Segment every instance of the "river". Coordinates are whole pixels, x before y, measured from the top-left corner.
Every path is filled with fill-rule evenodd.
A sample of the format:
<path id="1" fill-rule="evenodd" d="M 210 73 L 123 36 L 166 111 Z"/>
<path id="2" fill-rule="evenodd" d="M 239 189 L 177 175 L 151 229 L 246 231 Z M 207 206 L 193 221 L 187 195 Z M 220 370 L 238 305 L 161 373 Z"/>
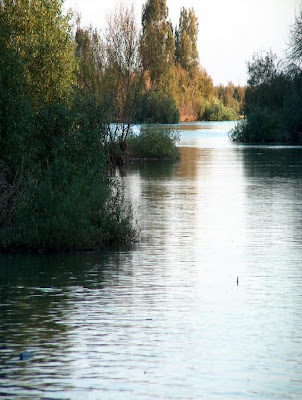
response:
<path id="1" fill-rule="evenodd" d="M 186 123 L 175 126 L 180 134 L 181 159 L 177 162 L 146 161 L 129 165 L 122 179 L 127 199 L 131 200 L 141 239 L 134 247 L 94 253 L 59 254 L 44 256 L 0 256 L 0 397 L 10 400 L 18 399 L 110 399 L 119 400 L 184 399 L 230 400 L 239 399 L 302 399 L 302 147 L 280 146 L 246 146 L 230 143 L 227 134 L 233 123 L 219 123 Z M 19 360 L 19 354 L 25 350 L 32 351 L 35 356 L 25 361 Z"/>

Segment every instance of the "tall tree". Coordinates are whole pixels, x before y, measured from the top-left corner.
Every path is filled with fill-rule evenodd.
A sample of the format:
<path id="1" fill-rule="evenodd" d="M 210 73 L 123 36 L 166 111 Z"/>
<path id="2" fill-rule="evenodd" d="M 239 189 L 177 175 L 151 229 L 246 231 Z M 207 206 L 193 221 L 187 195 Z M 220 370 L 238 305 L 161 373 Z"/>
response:
<path id="1" fill-rule="evenodd" d="M 176 30 L 176 61 L 179 62 L 182 67 L 183 68 L 188 71 L 194 67 L 198 66 L 199 59 L 197 46 L 198 32 L 198 20 L 196 16 L 193 7 L 188 10 L 182 7 L 179 20 L 179 26 Z"/>
<path id="2" fill-rule="evenodd" d="M 105 46 L 106 60 L 104 82 L 104 89 L 107 99 L 110 99 L 108 129 L 110 142 L 114 144 L 118 141 L 123 154 L 126 148 L 126 140 L 135 114 L 142 97 L 142 92 L 144 81 L 144 74 L 140 52 L 140 35 L 136 26 L 133 8 L 128 8 L 120 4 L 112 15 L 107 19 L 107 27 L 105 37 Z M 122 163 L 120 156 L 118 157 L 115 149 L 111 155 L 113 162 Z M 116 122 L 115 126 L 110 125 L 111 122 Z"/>
<path id="3" fill-rule="evenodd" d="M 28 95 L 31 99 L 35 110 L 39 110 L 45 105 L 65 99 L 70 91 L 74 80 L 74 45 L 70 34 L 71 28 L 69 22 L 70 18 L 62 14 L 63 0 L 46 0 L 42 1 L 38 0 L 17 0 L 13 1 L 7 0 L 0 1 L 1 14 L 10 30 L 10 47 L 14 49 L 19 55 L 23 65 L 26 76 Z"/>
<path id="4" fill-rule="evenodd" d="M 59 133 L 57 123 L 61 120 L 60 116 L 50 116 L 50 107 L 60 104 L 67 104 L 71 97 L 72 86 L 75 81 L 74 76 L 75 65 L 74 48 L 69 21 L 69 17 L 62 14 L 62 0 L 56 0 L 14 0 L 1 0 L 0 5 L 0 45 L 1 49 L 0 74 L 0 141 L 4 143 L 0 150 L 0 158 L 7 160 L 11 170 L 18 169 L 18 160 L 29 159 L 29 155 L 40 152 L 42 160 L 49 152 L 49 147 Z M 40 119 L 46 120 L 49 118 L 44 127 Z M 9 164 L 8 159 L 14 160 Z M 35 118 L 39 115 L 40 120 Z M 37 128 L 38 124 L 41 129 Z"/>
<path id="5" fill-rule="evenodd" d="M 142 21 L 143 31 L 141 43 L 141 53 L 144 69 L 148 74 L 151 80 L 151 84 L 157 87 L 162 88 L 165 84 L 165 78 L 173 66 L 174 65 L 175 49 L 175 41 L 172 24 L 168 19 L 168 9 L 166 5 L 166 0 L 147 0 L 147 1 L 143 8 L 142 17 Z"/>

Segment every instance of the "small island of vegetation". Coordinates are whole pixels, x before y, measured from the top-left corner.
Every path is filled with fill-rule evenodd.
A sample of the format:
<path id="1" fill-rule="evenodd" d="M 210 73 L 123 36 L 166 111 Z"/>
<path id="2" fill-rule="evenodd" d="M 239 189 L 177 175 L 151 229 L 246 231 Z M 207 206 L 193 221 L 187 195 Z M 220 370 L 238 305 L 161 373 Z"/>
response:
<path id="1" fill-rule="evenodd" d="M 286 60 L 278 60 L 277 56 L 270 51 L 255 54 L 251 62 L 248 63 L 248 85 L 245 92 L 244 107 L 244 113 L 246 118 L 238 123 L 231 135 L 231 139 L 236 142 L 251 143 L 302 143 L 302 73 L 301 69 L 302 57 L 302 12 L 301 10 L 290 33 L 290 38 L 288 56 Z"/>

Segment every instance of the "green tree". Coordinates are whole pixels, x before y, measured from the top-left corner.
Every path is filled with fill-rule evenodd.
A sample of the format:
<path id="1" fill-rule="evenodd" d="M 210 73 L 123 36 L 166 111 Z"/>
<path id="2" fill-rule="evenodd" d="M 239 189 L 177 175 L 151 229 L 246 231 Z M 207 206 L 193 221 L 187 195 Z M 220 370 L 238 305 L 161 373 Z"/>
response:
<path id="1" fill-rule="evenodd" d="M 0 5 L 4 22 L 9 28 L 11 32 L 10 36 L 11 40 L 10 46 L 18 53 L 21 59 L 26 77 L 27 95 L 32 101 L 33 106 L 35 110 L 39 110 L 45 105 L 55 102 L 66 100 L 74 82 L 74 44 L 70 34 L 71 28 L 69 22 L 71 17 L 62 15 L 62 0 L 33 0 L 29 1 L 25 0 L 19 0 L 13 1 L 7 0 L 3 0 Z"/>
<path id="2" fill-rule="evenodd" d="M 144 70 L 146 71 L 150 78 L 151 82 L 151 86 L 165 89 L 165 85 L 167 82 L 166 76 L 174 65 L 175 49 L 175 40 L 173 32 L 173 28 L 171 22 L 167 20 L 168 16 L 168 9 L 166 5 L 166 0 L 148 0 L 143 8 L 142 17 L 142 24 L 143 30 L 141 42 L 141 53 Z"/>
<path id="3" fill-rule="evenodd" d="M 179 24 L 178 28 L 176 30 L 176 60 L 185 70 L 189 71 L 193 67 L 197 67 L 199 59 L 197 46 L 198 32 L 198 20 L 196 16 L 193 7 L 188 10 L 186 8 L 182 8 L 180 13 Z"/>
<path id="4" fill-rule="evenodd" d="M 33 128 L 32 109 L 31 101 L 26 97 L 26 87 L 27 83 L 22 58 L 12 39 L 13 29 L 5 5 L 0 2 L 0 164 L 1 176 L 0 180 L 4 186 L 4 181 L 8 184 L 14 180 L 17 167 L 20 167 L 27 142 L 26 138 L 28 137 Z"/>

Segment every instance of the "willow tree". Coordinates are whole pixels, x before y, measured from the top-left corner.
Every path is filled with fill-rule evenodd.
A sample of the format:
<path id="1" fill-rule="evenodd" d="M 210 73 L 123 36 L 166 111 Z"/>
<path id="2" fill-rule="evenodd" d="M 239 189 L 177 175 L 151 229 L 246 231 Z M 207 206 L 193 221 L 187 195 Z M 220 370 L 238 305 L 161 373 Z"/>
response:
<path id="1" fill-rule="evenodd" d="M 144 69 L 147 73 L 153 86 L 164 89 L 165 81 L 170 70 L 174 67 L 175 47 L 175 41 L 172 24 L 168 19 L 168 9 L 166 5 L 166 0 L 148 0 L 143 8 L 142 17 L 142 24 L 143 30 L 141 44 L 141 53 Z"/>
<path id="2" fill-rule="evenodd" d="M 176 60 L 181 66 L 184 70 L 188 71 L 194 67 L 198 66 L 199 60 L 198 51 L 197 47 L 198 31 L 198 20 L 196 16 L 193 8 L 188 10 L 182 7 L 179 20 L 179 25 L 176 31 Z"/>

